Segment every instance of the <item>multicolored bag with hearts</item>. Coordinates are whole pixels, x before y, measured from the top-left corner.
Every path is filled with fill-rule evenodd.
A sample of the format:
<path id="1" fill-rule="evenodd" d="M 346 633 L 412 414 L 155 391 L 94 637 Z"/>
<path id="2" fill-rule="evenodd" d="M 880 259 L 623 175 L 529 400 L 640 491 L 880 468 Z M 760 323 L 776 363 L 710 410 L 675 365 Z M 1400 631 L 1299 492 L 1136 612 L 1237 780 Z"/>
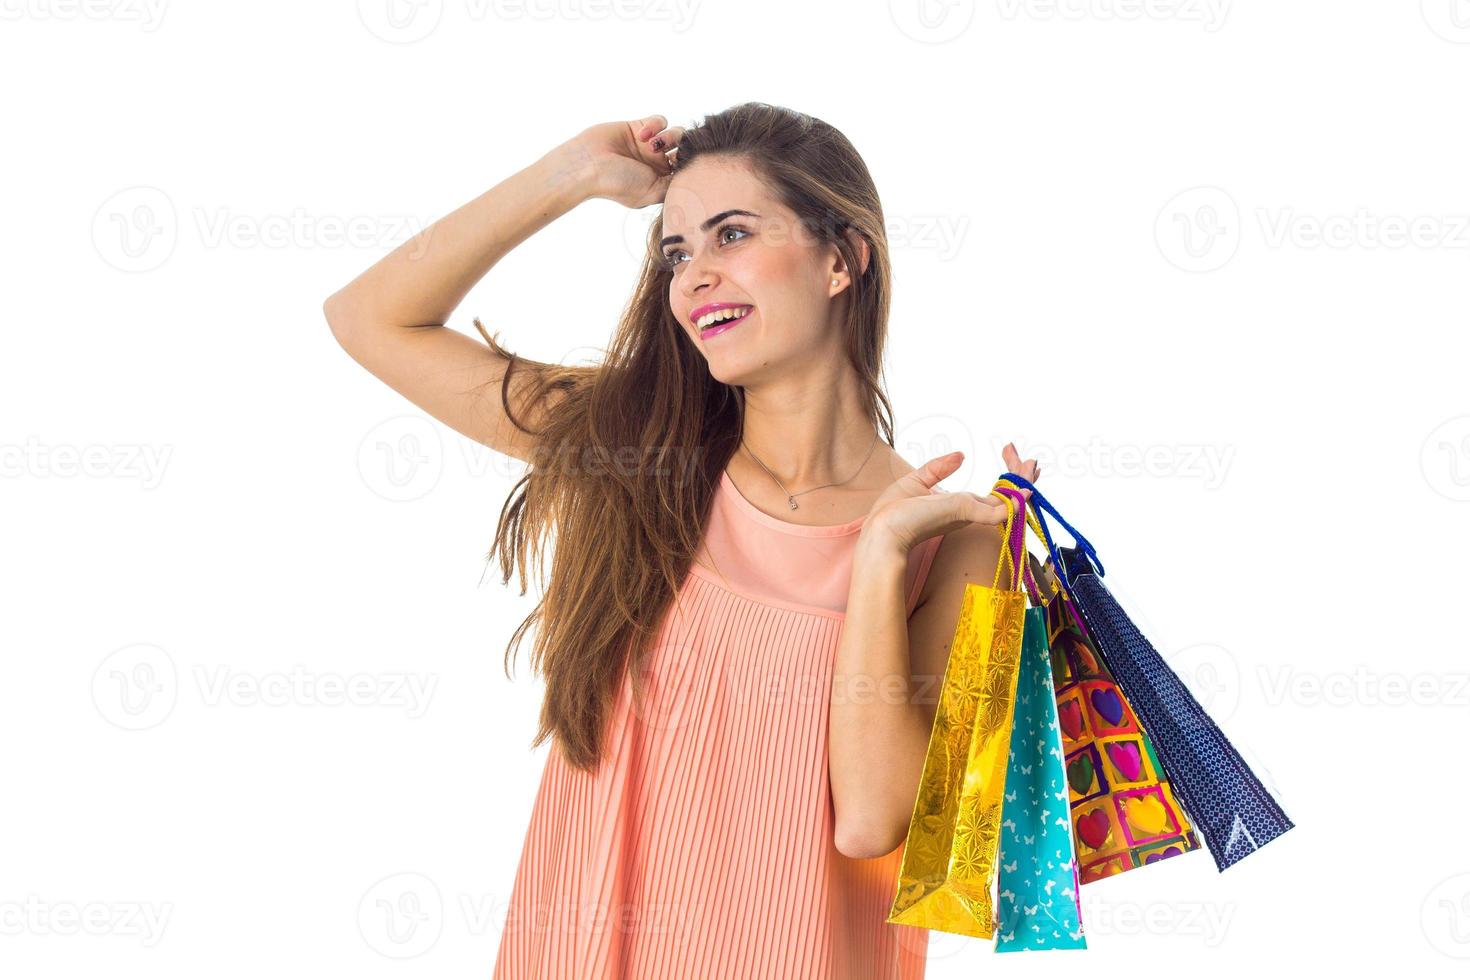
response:
<path id="1" fill-rule="evenodd" d="M 1152 742 L 1091 639 L 1050 558 L 1037 575 L 1048 597 L 1045 614 L 1057 710 L 1062 742 L 1080 885 L 1201 848 L 1185 810 L 1178 804 Z M 1035 506 L 1027 509 L 1028 524 L 1049 548 L 1050 540 Z M 999 485 L 1020 489 L 1007 475 Z M 1067 526 L 1080 545 L 1091 546 Z M 1040 495 L 1028 483 L 1034 499 Z"/>
<path id="2" fill-rule="evenodd" d="M 1152 743 L 1063 593 L 1054 592 L 1045 611 L 1081 882 L 1087 883 L 1196 849 L 1201 845 L 1158 760 Z M 1054 575 L 1050 560 L 1042 571 L 1048 579 Z"/>

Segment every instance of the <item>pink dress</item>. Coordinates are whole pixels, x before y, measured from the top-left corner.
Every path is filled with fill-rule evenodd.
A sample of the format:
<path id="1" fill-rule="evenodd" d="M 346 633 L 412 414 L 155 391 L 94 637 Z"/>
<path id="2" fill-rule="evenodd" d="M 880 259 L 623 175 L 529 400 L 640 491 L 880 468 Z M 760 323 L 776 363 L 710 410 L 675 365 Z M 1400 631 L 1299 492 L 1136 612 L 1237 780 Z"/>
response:
<path id="1" fill-rule="evenodd" d="M 610 726 L 606 760 L 596 776 L 567 767 L 552 741 L 516 873 L 493 974 L 495 980 L 690 980 L 920 980 L 924 975 L 929 930 L 886 923 L 904 845 L 877 859 L 850 859 L 836 850 L 828 768 L 828 727 L 831 675 L 845 613 L 853 552 L 864 518 L 840 525 L 804 526 L 771 517 L 750 503 L 723 473 L 697 560 L 668 611 L 650 653 L 643 710 L 635 710 L 625 681 Z M 905 584 L 907 611 L 912 612 L 942 536 L 934 536 L 911 550 Z"/>

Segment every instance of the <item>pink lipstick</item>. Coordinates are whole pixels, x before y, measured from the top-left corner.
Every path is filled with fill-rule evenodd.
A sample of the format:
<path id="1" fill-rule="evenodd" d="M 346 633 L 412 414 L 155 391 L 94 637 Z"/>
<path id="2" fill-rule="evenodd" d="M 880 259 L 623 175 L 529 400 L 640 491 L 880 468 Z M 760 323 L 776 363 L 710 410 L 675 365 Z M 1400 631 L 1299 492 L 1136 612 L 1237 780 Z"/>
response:
<path id="1" fill-rule="evenodd" d="M 701 338 L 709 338 L 724 332 L 739 324 L 753 312 L 753 307 L 747 307 L 745 312 L 735 317 L 721 320 L 699 331 Z M 729 306 L 737 306 L 741 304 L 721 304 L 711 309 L 717 309 Z"/>

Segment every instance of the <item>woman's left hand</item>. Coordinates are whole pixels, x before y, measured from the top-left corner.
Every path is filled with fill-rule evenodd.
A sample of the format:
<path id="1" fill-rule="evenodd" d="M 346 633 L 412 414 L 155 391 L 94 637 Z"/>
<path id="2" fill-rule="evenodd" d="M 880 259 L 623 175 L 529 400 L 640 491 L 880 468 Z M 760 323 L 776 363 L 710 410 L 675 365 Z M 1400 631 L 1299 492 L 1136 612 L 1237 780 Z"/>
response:
<path id="1" fill-rule="evenodd" d="M 1022 461 L 1013 443 L 1009 443 L 1003 448 L 1002 457 L 1009 471 L 1016 474 L 1035 484 L 1039 475 L 1039 465 L 1035 459 Z"/>
<path id="2" fill-rule="evenodd" d="M 980 494 L 936 490 L 935 484 L 953 473 L 963 463 L 963 452 L 956 452 L 932 459 L 893 483 L 875 500 L 860 537 L 870 546 L 894 551 L 905 559 L 910 550 L 923 540 L 976 523 L 1004 526 L 1008 510 L 1007 504 L 996 493 Z M 1008 443 L 1001 454 L 1008 470 L 1034 483 L 1039 475 L 1039 466 L 1034 459 L 1022 461 L 1013 444 Z M 1029 499 L 1031 491 L 1023 489 L 1019 493 Z"/>

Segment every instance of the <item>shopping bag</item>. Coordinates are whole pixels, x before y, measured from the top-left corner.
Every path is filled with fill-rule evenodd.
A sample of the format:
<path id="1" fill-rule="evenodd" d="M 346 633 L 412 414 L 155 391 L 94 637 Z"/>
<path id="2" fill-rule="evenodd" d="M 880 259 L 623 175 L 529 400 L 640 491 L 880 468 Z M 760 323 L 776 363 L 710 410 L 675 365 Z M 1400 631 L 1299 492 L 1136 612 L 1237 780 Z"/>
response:
<path id="1" fill-rule="evenodd" d="M 1080 617 L 1049 561 L 1035 574 L 1047 596 L 1047 632 L 1066 769 L 1074 845 L 1078 856 L 1081 885 L 1194 850 L 1201 846 L 1160 765 L 1149 737 L 1082 626 Z M 1034 506 L 1026 512 L 1029 526 L 1050 549 L 1050 535 L 1043 525 L 1044 512 Z M 1091 550 L 1091 544 L 1066 525 L 1080 545 Z M 1006 488 L 1019 489 L 1004 476 L 997 483 Z"/>
<path id="2" fill-rule="evenodd" d="M 1035 595 L 1036 605 L 1026 610 L 1002 816 L 997 903 L 997 952 L 1086 948 L 1081 919 L 1078 873 L 1047 634 L 1047 612 L 1041 595 Z"/>
<path id="3" fill-rule="evenodd" d="M 1056 703 L 1064 749 L 1075 846 L 1078 852 L 1080 881 L 1085 884 L 1188 852 L 1201 846 L 1185 811 L 1181 808 L 1158 761 L 1151 738 L 1075 616 L 1073 606 L 1059 589 L 1050 596 L 1046 610 L 1048 644 L 1052 659 Z M 1040 574 L 1044 583 L 1055 581 L 1050 560 Z"/>
<path id="4" fill-rule="evenodd" d="M 967 583 L 951 645 L 887 922 L 983 938 L 994 936 L 995 920 L 992 893 L 1026 601 L 1022 591 L 1025 520 L 1023 503 L 1001 494 L 1009 515 L 1002 528 L 1002 547 L 993 584 Z"/>
<path id="5" fill-rule="evenodd" d="M 1116 679 L 1153 743 L 1159 763 L 1221 872 L 1294 827 L 1294 823 L 1198 701 L 1128 616 L 1102 582 L 1104 571 L 1094 549 L 1062 520 L 1055 510 L 1023 477 L 1007 472 L 1000 482 L 1031 490 L 1031 510 L 1035 512 L 1066 594 L 1070 597 L 1097 652 Z M 1053 513 L 1077 541 L 1077 547 L 1058 549 L 1051 540 L 1043 513 Z"/>

